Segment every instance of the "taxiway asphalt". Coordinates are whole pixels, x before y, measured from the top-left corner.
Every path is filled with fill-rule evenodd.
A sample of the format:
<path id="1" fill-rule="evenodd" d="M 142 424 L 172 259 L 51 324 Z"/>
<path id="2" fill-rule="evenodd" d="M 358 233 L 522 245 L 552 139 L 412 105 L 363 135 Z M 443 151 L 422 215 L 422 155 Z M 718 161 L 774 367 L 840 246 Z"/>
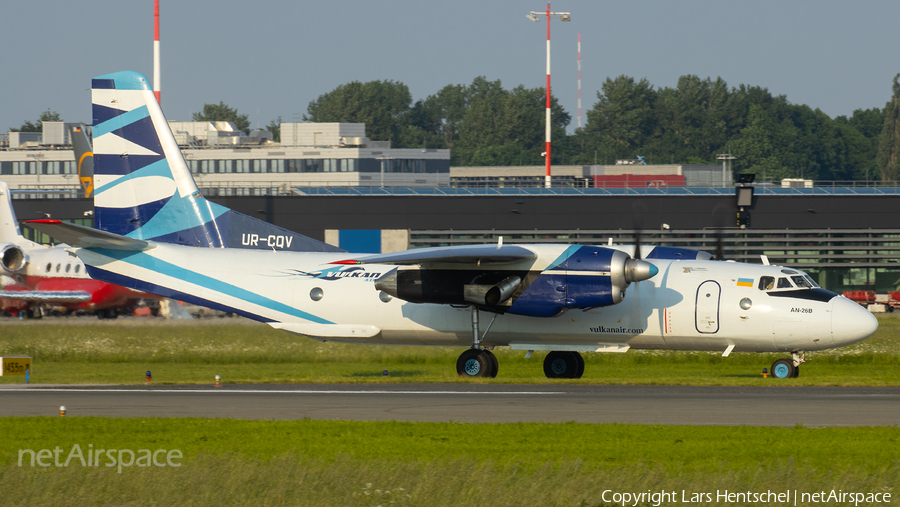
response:
<path id="1" fill-rule="evenodd" d="M 156 417 L 197 417 L 288 420 L 307 417 L 313 419 L 488 422 L 559 422 L 669 424 L 682 425 L 835 426 L 900 425 L 900 387 L 725 387 L 468 384 L 241 384 L 216 387 L 207 385 L 149 386 L 76 386 L 7 385 L 0 387 L 0 416 L 57 415 L 60 405 L 67 406 L 67 416 Z"/>

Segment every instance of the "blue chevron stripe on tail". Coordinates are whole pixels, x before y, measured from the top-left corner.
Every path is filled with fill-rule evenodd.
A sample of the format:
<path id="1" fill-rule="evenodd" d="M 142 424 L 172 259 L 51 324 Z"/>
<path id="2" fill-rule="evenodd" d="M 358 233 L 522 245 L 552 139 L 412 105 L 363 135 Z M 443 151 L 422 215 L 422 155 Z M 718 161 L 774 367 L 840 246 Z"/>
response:
<path id="1" fill-rule="evenodd" d="M 201 247 L 267 249 L 326 252 L 343 251 L 338 248 L 236 212 L 207 200 L 200 193 L 146 77 L 137 72 L 125 71 L 97 77 L 92 80 L 95 226 L 102 230 L 138 239 Z"/>

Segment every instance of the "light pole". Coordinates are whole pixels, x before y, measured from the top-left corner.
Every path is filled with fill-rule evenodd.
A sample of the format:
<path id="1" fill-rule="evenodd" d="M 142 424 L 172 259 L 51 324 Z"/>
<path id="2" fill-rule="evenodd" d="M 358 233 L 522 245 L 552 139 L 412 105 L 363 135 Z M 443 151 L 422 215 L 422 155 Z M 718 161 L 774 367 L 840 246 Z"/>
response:
<path id="1" fill-rule="evenodd" d="M 375 159 L 380 161 L 381 182 L 380 186 L 384 189 L 384 180 L 385 166 L 393 161 L 393 157 L 387 156 L 380 156 Z"/>
<path id="2" fill-rule="evenodd" d="M 539 21 L 538 15 L 545 15 L 547 20 L 547 42 L 546 71 L 547 75 L 546 96 L 546 123 L 545 127 L 546 149 L 544 154 L 545 158 L 546 173 L 545 178 L 545 187 L 551 188 L 551 105 L 550 72 L 550 21 L 553 16 L 558 16 L 560 20 L 566 22 L 571 21 L 570 12 L 550 12 L 550 3 L 548 3 L 546 12 L 538 12 L 532 11 L 526 17 L 535 22 Z"/>
<path id="3" fill-rule="evenodd" d="M 738 158 L 729 153 L 723 153 L 718 155 L 717 154 L 717 159 L 722 161 L 723 165 L 722 172 L 722 186 L 725 187 L 730 186 L 730 183 L 726 183 L 726 176 L 727 166 L 731 166 L 731 161 L 736 160 L 734 159 Z"/>

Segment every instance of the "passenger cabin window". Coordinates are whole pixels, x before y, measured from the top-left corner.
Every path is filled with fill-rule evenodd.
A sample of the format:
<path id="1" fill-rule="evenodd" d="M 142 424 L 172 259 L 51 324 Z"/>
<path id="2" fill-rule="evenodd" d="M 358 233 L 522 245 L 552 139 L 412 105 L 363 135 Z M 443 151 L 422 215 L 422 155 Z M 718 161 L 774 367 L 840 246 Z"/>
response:
<path id="1" fill-rule="evenodd" d="M 48 263 L 46 267 L 46 272 L 48 272 L 49 273 L 52 269 L 52 263 Z"/>
<path id="2" fill-rule="evenodd" d="M 778 283 L 777 288 L 782 289 L 789 288 L 793 288 L 793 286 L 790 281 L 786 278 L 782 277 L 778 279 Z"/>
<path id="3" fill-rule="evenodd" d="M 80 272 L 80 265 L 76 265 L 75 268 L 75 272 L 76 274 Z"/>
<path id="4" fill-rule="evenodd" d="M 770 290 L 774 288 L 774 284 L 775 278 L 770 276 L 762 276 L 758 286 L 759 290 Z"/>
<path id="5" fill-rule="evenodd" d="M 71 264 L 67 264 L 65 271 L 67 273 L 69 273 L 71 268 Z"/>
<path id="6" fill-rule="evenodd" d="M 61 269 L 61 264 L 57 264 L 56 267 L 56 272 L 59 273 Z"/>

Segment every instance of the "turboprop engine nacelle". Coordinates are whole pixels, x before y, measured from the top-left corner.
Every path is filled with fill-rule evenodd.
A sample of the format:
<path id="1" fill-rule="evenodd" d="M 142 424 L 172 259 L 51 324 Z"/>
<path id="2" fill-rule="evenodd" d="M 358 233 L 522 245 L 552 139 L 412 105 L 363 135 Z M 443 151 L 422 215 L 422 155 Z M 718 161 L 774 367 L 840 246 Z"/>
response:
<path id="1" fill-rule="evenodd" d="M 624 252 L 610 248 L 591 246 L 582 246 L 573 251 L 561 262 L 542 271 L 516 299 L 509 309 L 510 313 L 539 317 L 552 317 L 558 315 L 567 309 L 586 309 L 616 305 L 624 300 L 626 290 L 631 283 L 649 279 L 658 272 L 658 268 L 648 261 L 632 258 Z"/>
<path id="2" fill-rule="evenodd" d="M 0 248 L 0 267 L 2 267 L 4 271 L 11 274 L 18 273 L 24 269 L 28 261 L 27 256 L 21 248 L 12 244 L 6 244 Z"/>
<path id="3" fill-rule="evenodd" d="M 648 261 L 632 258 L 624 252 L 606 247 L 583 246 L 568 250 L 564 261 L 541 271 L 526 271 L 479 269 L 435 269 L 407 266 L 396 268 L 381 276 L 375 283 L 375 288 L 399 299 L 415 303 L 474 305 L 485 307 L 493 311 L 540 317 L 552 317 L 568 309 L 584 309 L 614 305 L 624 300 L 626 288 L 632 283 L 649 279 L 658 272 L 658 268 Z"/>
<path id="4" fill-rule="evenodd" d="M 656 266 L 644 260 L 634 259 L 622 251 L 601 247 L 584 246 L 578 249 L 563 264 L 549 272 L 558 274 L 561 268 L 565 270 L 566 278 L 566 308 L 589 308 L 607 306 L 620 303 L 624 300 L 626 290 L 631 283 L 649 279 L 659 271 Z"/>
<path id="5" fill-rule="evenodd" d="M 469 302 L 480 305 L 494 306 L 504 302 L 511 297 L 521 282 L 521 278 L 517 276 L 510 276 L 499 283 L 495 285 L 484 285 L 472 284 L 464 285 L 464 299 Z"/>
<path id="6" fill-rule="evenodd" d="M 397 298 L 414 303 L 425 303 L 487 306 L 492 307 L 501 306 L 510 299 L 522 282 L 525 272 L 512 271 L 431 269 L 424 269 L 417 267 L 401 267 L 394 269 L 378 278 L 375 284 L 375 288 Z"/>

